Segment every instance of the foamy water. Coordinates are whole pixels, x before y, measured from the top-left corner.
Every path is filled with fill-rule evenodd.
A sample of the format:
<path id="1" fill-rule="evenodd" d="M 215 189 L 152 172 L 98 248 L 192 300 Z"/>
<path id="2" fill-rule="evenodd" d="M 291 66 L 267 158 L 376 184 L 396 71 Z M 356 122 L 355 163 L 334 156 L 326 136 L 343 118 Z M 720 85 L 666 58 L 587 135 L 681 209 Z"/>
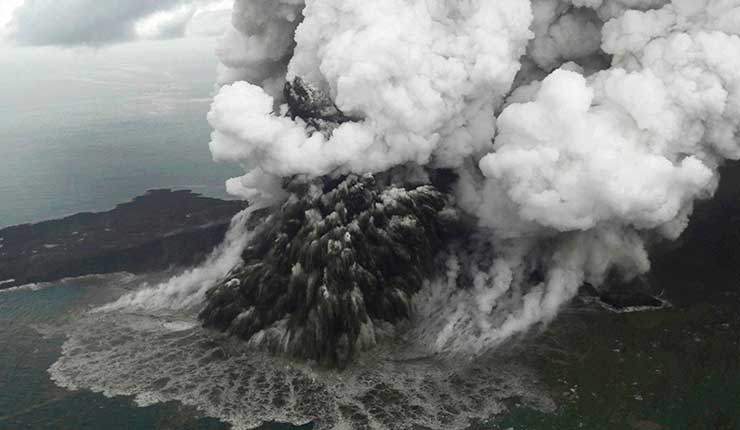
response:
<path id="1" fill-rule="evenodd" d="M 364 428 L 370 429 L 405 428 L 420 425 L 435 429 L 463 428 L 473 419 L 486 419 L 505 410 L 504 400 L 515 397 L 535 409 L 552 410 L 554 404 L 538 389 L 536 378 L 525 369 L 489 356 L 452 356 L 432 353 L 424 344 L 414 341 L 414 331 L 386 341 L 376 349 L 363 355 L 348 370 L 332 371 L 285 360 L 247 347 L 246 343 L 202 328 L 196 318 L 206 290 L 241 261 L 240 256 L 251 234 L 245 227 L 249 209 L 235 216 L 225 240 L 203 264 L 153 286 L 144 283 L 139 290 L 127 293 L 110 304 L 92 309 L 59 329 L 66 338 L 60 358 L 50 367 L 49 373 L 57 385 L 72 390 L 87 389 L 109 396 L 133 396 L 140 407 L 173 400 L 196 407 L 205 414 L 232 424 L 237 429 L 248 429 L 270 421 L 302 423 L 319 418 L 324 426 L 337 429 Z"/>
<path id="2" fill-rule="evenodd" d="M 109 396 L 134 396 L 140 407 L 173 400 L 196 407 L 205 414 L 230 423 L 237 429 L 249 429 L 268 421 L 303 423 L 318 418 L 328 428 L 343 429 L 366 428 L 372 429 L 405 428 L 420 425 L 436 429 L 465 428 L 471 419 L 486 419 L 505 410 L 504 400 L 516 397 L 519 402 L 540 410 L 553 410 L 554 404 L 539 390 L 535 377 L 527 369 L 487 357 L 462 363 L 439 356 L 420 356 L 421 351 L 404 344 L 390 343 L 362 357 L 350 368 L 341 372 L 318 369 L 248 349 L 245 344 L 202 329 L 191 315 L 180 312 L 129 313 L 119 309 L 87 314 L 66 328 L 68 337 L 62 348 L 62 356 L 49 369 L 52 378 L 58 385 L 72 390 L 87 389 Z"/>

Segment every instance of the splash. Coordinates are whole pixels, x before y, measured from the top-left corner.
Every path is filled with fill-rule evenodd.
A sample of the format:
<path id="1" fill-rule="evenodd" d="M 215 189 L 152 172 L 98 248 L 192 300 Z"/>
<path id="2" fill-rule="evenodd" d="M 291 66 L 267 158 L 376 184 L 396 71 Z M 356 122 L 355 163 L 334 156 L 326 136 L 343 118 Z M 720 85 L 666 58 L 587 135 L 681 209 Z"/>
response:
<path id="1" fill-rule="evenodd" d="M 529 370 L 497 358 L 482 358 L 477 361 L 452 364 L 409 347 L 407 342 L 376 350 L 360 359 L 356 366 L 339 373 L 313 368 L 253 350 L 240 341 L 218 336 L 201 328 L 192 315 L 180 311 L 136 312 L 119 309 L 88 313 L 60 330 L 68 336 L 62 348 L 62 356 L 48 369 L 52 379 L 60 386 L 71 390 L 88 389 L 109 396 L 133 396 L 137 405 L 146 406 L 161 402 L 178 401 L 197 408 L 205 414 L 230 423 L 235 430 L 251 429 L 270 421 L 301 423 L 317 420 L 328 429 L 368 429 L 411 428 L 415 425 L 433 429 L 464 428 L 474 419 L 484 420 L 504 411 L 512 400 L 540 411 L 552 411 L 555 405 L 544 393 Z"/>

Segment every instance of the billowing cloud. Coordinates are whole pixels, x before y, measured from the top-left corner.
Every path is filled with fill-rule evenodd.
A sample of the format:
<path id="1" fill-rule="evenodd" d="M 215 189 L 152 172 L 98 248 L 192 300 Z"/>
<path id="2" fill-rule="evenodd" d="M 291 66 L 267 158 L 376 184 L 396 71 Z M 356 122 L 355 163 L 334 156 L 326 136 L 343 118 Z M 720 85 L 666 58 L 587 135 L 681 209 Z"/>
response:
<path id="1" fill-rule="evenodd" d="M 229 25 L 231 17 L 231 9 L 230 4 L 225 7 L 220 7 L 224 2 L 217 2 L 210 7 L 203 8 L 196 11 L 188 22 L 185 31 L 186 36 L 222 36 Z"/>
<path id="2" fill-rule="evenodd" d="M 2 2 L 0 2 L 0 39 L 5 37 L 9 30 L 9 25 L 11 21 L 15 11 L 18 8 L 23 4 L 24 0 L 5 0 Z"/>
<path id="3" fill-rule="evenodd" d="M 67 0 L 63 1 L 43 0 L 24 0 L 11 11 L 6 12 L 6 31 L 11 39 L 23 45 L 96 46 L 139 39 L 167 38 L 180 37 L 190 34 L 201 35 L 211 35 L 221 33 L 229 21 L 224 11 L 228 9 L 229 4 L 222 1 L 204 0 L 130 0 L 119 2 L 103 2 L 92 0 Z M 194 28 L 191 32 L 191 23 Z"/>
<path id="4" fill-rule="evenodd" d="M 494 2 L 467 7 L 441 2 L 389 0 L 376 2 L 371 9 L 362 1 L 307 1 L 301 22 L 302 1 L 280 0 L 279 5 L 265 1 L 244 1 L 236 4 L 234 23 L 242 25 L 226 34 L 221 61 L 240 78 L 261 86 L 240 82 L 221 88 L 208 118 L 215 129 L 211 147 L 217 159 L 238 161 L 250 170 L 257 168 L 269 175 L 285 176 L 299 174 L 318 176 L 332 172 L 375 173 L 406 163 L 458 168 L 466 156 L 489 150 L 494 133 L 494 110 L 511 85 L 519 68 L 518 58 L 523 54 L 531 34 L 529 27 L 531 13 L 528 1 Z M 307 129 L 302 121 L 273 114 L 274 97 L 285 81 L 286 71 L 288 79 L 301 77 L 330 93 L 341 111 L 361 120 L 342 124 L 328 137 Z M 251 189 L 252 175 L 242 179 L 244 188 Z"/>
<path id="5" fill-rule="evenodd" d="M 611 277 L 629 278 L 649 271 L 648 242 L 658 237 L 675 239 L 687 225 L 695 201 L 712 195 L 718 180 L 718 167 L 726 159 L 740 159 L 740 0 L 380 0 L 373 2 L 354 0 L 239 0 L 221 51 L 220 89 L 208 118 L 214 128 L 211 145 L 215 159 L 239 162 L 247 174 L 228 182 L 229 191 L 255 201 L 278 193 L 285 178 L 377 173 L 420 166 L 455 170 L 458 176 L 454 197 L 459 208 L 477 220 L 482 251 L 461 256 L 450 253 L 447 278 L 423 289 L 431 313 L 422 336 L 438 349 L 482 349 L 538 323 L 549 321 L 585 281 L 598 287 Z M 288 113 L 279 90 L 298 76 L 316 92 L 326 94 L 349 119 L 324 129 Z"/>

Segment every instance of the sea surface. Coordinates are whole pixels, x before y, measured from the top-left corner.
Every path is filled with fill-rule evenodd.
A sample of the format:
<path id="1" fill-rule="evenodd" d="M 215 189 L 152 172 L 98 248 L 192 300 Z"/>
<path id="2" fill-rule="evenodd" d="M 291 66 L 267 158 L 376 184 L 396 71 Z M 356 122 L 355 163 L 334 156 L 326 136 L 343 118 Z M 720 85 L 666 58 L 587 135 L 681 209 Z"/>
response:
<path id="1" fill-rule="evenodd" d="M 238 167 L 213 163 L 208 147 L 210 128 L 206 119 L 213 90 L 216 65 L 214 40 L 142 42 L 99 49 L 65 50 L 54 48 L 2 48 L 0 58 L 0 227 L 58 217 L 86 210 L 108 209 L 151 188 L 188 188 L 211 196 L 226 197 L 223 181 L 239 172 Z"/>
<path id="2" fill-rule="evenodd" d="M 101 429 L 226 430 L 257 429 L 266 430 L 311 429 L 310 418 L 330 419 L 337 411 L 352 419 L 335 428 L 512 430 L 592 429 L 615 430 L 740 430 L 740 311 L 740 295 L 726 290 L 693 304 L 657 311 L 616 314 L 575 307 L 565 311 L 545 332 L 536 333 L 478 360 L 461 360 L 451 363 L 424 356 L 399 356 L 394 349 L 370 354 L 343 372 L 322 372 L 261 355 L 203 329 L 186 312 L 101 311 L 99 307 L 146 284 L 155 286 L 172 274 L 139 276 L 117 274 L 85 277 L 0 291 L 0 430 L 56 429 L 93 430 Z M 362 426 L 371 415 L 373 427 Z M 303 425 L 277 424 L 281 420 Z"/>
<path id="3" fill-rule="evenodd" d="M 329 372 L 280 359 L 246 348 L 243 344 L 203 329 L 188 311 L 100 307 L 144 285 L 157 285 L 172 274 L 143 275 L 115 274 L 76 278 L 0 291 L 0 359 L 3 363 L 0 380 L 0 429 L 119 429 L 288 430 L 317 428 L 312 421 L 328 423 L 328 428 L 377 428 L 460 429 L 468 427 L 468 416 L 481 419 L 504 411 L 509 400 L 541 412 L 554 409 L 551 401 L 537 387 L 536 378 L 518 365 L 494 358 L 477 364 L 452 365 L 431 357 L 398 354 L 396 347 L 385 351 L 382 347 L 342 372 Z"/>
<path id="4" fill-rule="evenodd" d="M 217 420 L 203 418 L 193 409 L 174 402 L 140 408 L 128 397 L 108 397 L 85 390 L 72 391 L 56 386 L 46 369 L 60 357 L 64 337 L 54 335 L 52 328 L 63 322 L 73 320 L 92 306 L 106 302 L 123 288 L 131 287 L 133 277 L 125 275 L 79 277 L 77 278 L 39 286 L 0 291 L 0 383 L 0 429 L 9 430 L 52 429 L 56 430 L 141 429 L 170 429 L 225 430 L 225 425 Z"/>

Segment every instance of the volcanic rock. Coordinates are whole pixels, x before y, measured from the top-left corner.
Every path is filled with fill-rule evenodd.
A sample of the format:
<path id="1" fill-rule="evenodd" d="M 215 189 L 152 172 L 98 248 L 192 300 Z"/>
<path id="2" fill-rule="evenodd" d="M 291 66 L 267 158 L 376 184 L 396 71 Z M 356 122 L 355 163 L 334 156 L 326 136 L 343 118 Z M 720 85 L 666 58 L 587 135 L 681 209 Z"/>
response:
<path id="1" fill-rule="evenodd" d="M 326 133 L 330 133 L 334 128 L 342 123 L 353 120 L 341 112 L 329 95 L 299 77 L 295 77 L 292 82 L 287 82 L 284 87 L 284 96 L 289 108 L 288 113 L 294 120 L 297 117 L 306 121 L 308 125 L 316 130 Z"/>
<path id="2" fill-rule="evenodd" d="M 376 344 L 376 329 L 384 323 L 396 323 L 410 316 L 410 297 L 421 288 L 423 280 L 434 271 L 434 258 L 447 237 L 454 231 L 457 221 L 457 212 L 449 207 L 446 196 L 431 185 L 400 187 L 388 184 L 376 177 L 352 175 L 336 179 L 326 177 L 307 183 L 289 185 L 290 196 L 282 206 L 264 219 L 256 236 L 243 254 L 243 264 L 207 293 L 207 307 L 200 313 L 205 325 L 233 334 L 271 351 L 316 361 L 327 366 L 344 366 L 357 352 Z"/>

